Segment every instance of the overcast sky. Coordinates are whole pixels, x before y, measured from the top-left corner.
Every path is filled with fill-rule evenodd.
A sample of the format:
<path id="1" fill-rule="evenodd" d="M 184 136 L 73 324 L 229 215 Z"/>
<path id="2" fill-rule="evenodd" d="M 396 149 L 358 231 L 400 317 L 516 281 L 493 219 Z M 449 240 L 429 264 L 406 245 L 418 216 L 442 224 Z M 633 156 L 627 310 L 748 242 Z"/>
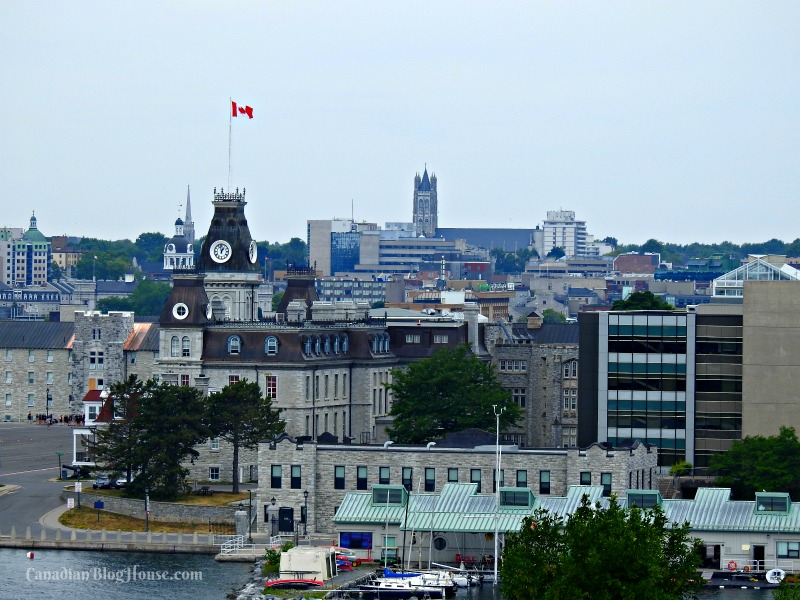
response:
<path id="1" fill-rule="evenodd" d="M 426 167 L 438 177 L 440 227 L 536 227 L 550 210 L 573 210 L 595 237 L 615 236 L 622 242 L 759 242 L 775 237 L 791 242 L 800 235 L 800 1 L 583 2 L 402 0 L 100 2 L 0 0 L 0 161 L 2 209 L 0 225 L 25 228 L 34 209 L 43 233 L 133 239 L 144 230 L 171 234 L 189 184 L 198 236 L 208 229 L 214 187 L 229 187 L 229 98 L 254 108 L 254 119 L 232 118 L 230 186 L 247 188 L 249 224 L 255 239 L 281 242 L 306 237 L 306 220 L 348 217 L 379 223 L 411 220 L 414 175 Z"/>

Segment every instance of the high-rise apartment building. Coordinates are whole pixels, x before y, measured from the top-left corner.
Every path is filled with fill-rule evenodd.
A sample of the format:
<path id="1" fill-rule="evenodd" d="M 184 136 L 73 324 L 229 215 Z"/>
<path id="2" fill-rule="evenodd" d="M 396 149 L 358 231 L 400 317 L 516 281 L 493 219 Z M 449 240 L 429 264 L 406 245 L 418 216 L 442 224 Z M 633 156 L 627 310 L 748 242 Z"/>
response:
<path id="1" fill-rule="evenodd" d="M 567 257 L 583 257 L 588 255 L 586 221 L 575 220 L 575 211 L 558 210 L 558 211 L 547 211 L 547 219 L 543 222 L 542 231 L 542 245 L 540 251 L 540 256 L 546 256 L 552 249 L 557 247 L 562 249 Z"/>
<path id="2" fill-rule="evenodd" d="M 32 214 L 29 229 L 23 233 L 21 237 L 16 237 L 14 229 L 0 229 L 0 282 L 12 287 L 21 287 L 33 285 L 43 285 L 47 284 L 49 265 L 52 259 L 51 252 L 51 244 L 43 234 L 38 230 L 36 217 Z"/>

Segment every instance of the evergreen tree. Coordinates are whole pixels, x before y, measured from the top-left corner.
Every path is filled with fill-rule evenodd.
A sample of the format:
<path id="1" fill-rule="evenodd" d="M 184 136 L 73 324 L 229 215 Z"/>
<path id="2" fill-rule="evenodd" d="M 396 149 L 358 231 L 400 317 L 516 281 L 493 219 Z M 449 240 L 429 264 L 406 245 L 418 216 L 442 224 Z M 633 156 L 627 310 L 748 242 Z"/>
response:
<path id="1" fill-rule="evenodd" d="M 280 410 L 272 408 L 272 398 L 263 396 L 258 383 L 241 380 L 233 384 L 226 386 L 219 392 L 210 394 L 206 401 L 207 409 L 206 414 L 207 424 L 212 436 L 222 438 L 231 444 L 233 451 L 233 477 L 232 484 L 234 493 L 239 492 L 239 453 L 242 448 L 255 449 L 260 441 L 271 438 L 285 429 L 285 424 L 280 418 Z"/>

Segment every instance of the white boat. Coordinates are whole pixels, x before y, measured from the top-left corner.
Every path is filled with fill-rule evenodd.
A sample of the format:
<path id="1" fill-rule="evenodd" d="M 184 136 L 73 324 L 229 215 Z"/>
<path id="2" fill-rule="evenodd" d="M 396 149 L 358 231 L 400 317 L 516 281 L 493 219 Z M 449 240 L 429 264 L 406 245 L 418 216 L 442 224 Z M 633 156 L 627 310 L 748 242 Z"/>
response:
<path id="1" fill-rule="evenodd" d="M 406 600 L 412 597 L 421 598 L 444 599 L 444 590 L 440 587 L 420 585 L 417 581 L 412 578 L 403 578 L 391 577 L 389 578 L 377 578 L 367 583 L 359 585 L 357 589 L 363 595 L 367 595 L 371 597 Z"/>
<path id="2" fill-rule="evenodd" d="M 417 585 L 427 587 L 434 587 L 442 590 L 443 594 L 448 597 L 453 596 L 455 592 L 456 585 L 450 572 L 445 570 L 431 570 L 407 572 L 396 572 L 384 567 L 384 575 L 383 579 L 402 579 L 410 581 Z"/>

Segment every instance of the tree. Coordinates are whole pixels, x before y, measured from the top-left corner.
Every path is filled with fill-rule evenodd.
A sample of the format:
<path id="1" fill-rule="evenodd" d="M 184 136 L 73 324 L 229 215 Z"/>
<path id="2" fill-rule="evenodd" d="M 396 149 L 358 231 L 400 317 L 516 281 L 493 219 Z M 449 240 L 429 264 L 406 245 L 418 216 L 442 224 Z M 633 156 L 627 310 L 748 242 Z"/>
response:
<path id="1" fill-rule="evenodd" d="M 650 290 L 631 293 L 626 299 L 613 301 L 612 310 L 619 311 L 650 310 L 675 310 L 675 307 L 668 303 L 662 301 L 655 296 Z"/>
<path id="2" fill-rule="evenodd" d="M 151 384 L 150 393 L 142 398 L 133 420 L 138 434 L 134 463 L 137 477 L 130 479 L 125 489 L 127 495 L 140 497 L 148 491 L 154 499 L 172 500 L 190 490 L 186 480 L 189 472 L 184 465 L 187 460 L 191 462 L 200 455 L 195 446 L 210 438 L 210 430 L 205 426 L 203 393 L 197 388 L 162 383 L 158 385 Z"/>
<path id="3" fill-rule="evenodd" d="M 185 492 L 188 470 L 182 465 L 187 458 L 192 460 L 198 456 L 195 446 L 209 437 L 209 432 L 203 425 L 203 394 L 196 388 L 157 383 L 153 380 L 143 382 L 132 374 L 127 380 L 112 385 L 109 391 L 109 411 L 113 417 L 107 425 L 96 427 L 95 441 L 89 445 L 99 466 L 110 471 L 127 474 L 129 484 L 124 488 L 127 495 L 141 497 L 147 489 L 155 499 L 172 499 Z"/>
<path id="4" fill-rule="evenodd" d="M 776 436 L 748 436 L 741 440 L 734 441 L 728 451 L 713 455 L 709 465 L 711 472 L 718 475 L 717 484 L 724 486 L 731 487 L 734 498 L 752 500 L 756 491 L 788 492 L 794 501 L 800 499 L 800 482 L 797 477 L 800 467 L 800 442 L 793 427 L 782 426 Z"/>
<path id="5" fill-rule="evenodd" d="M 213 437 L 220 437 L 231 444 L 233 452 L 232 477 L 233 493 L 239 492 L 239 453 L 242 448 L 255 449 L 260 441 L 271 438 L 285 429 L 285 424 L 280 418 L 280 410 L 272 408 L 272 398 L 263 396 L 259 384 L 243 379 L 231 385 L 226 386 L 219 392 L 210 394 L 206 401 L 206 416 L 209 429 Z"/>
<path id="6" fill-rule="evenodd" d="M 485 363 L 470 353 L 466 344 L 453 349 L 441 349 L 429 358 L 409 365 L 406 369 L 393 371 L 393 383 L 383 384 L 394 396 L 390 415 L 394 417 L 394 425 L 386 430 L 394 441 L 405 443 L 421 443 L 441 438 L 448 433 L 475 427 L 486 429 L 489 423 L 494 430 L 494 405 L 503 410 L 500 421 L 501 429 L 510 427 L 519 419 L 520 411 L 508 392 L 499 385 L 493 365 Z"/>
<path id="7" fill-rule="evenodd" d="M 621 507 L 615 497 L 611 496 L 607 510 L 598 505 L 592 506 L 585 495 L 580 506 L 565 520 L 541 508 L 524 520 L 520 531 L 507 534 L 500 572 L 503 585 L 503 597 L 507 600 L 559 600 L 563 599 L 630 600 L 644 598 L 658 600 L 679 600 L 700 590 L 703 584 L 696 570 L 700 563 L 700 541 L 689 537 L 689 523 L 670 523 L 659 506 L 645 510 Z"/>
<path id="8" fill-rule="evenodd" d="M 112 384 L 109 390 L 109 406 L 112 419 L 107 426 L 99 426 L 95 428 L 94 441 L 89 443 L 89 452 L 94 455 L 95 464 L 100 468 L 119 473 L 126 473 L 129 482 L 136 471 L 135 462 L 136 446 L 141 432 L 138 429 L 138 424 L 134 419 L 142 396 L 151 394 L 155 384 L 151 381 L 146 383 L 138 379 L 136 375 L 130 375 L 127 380 Z"/>
<path id="9" fill-rule="evenodd" d="M 56 281 L 56 282 L 60 281 L 63 276 L 63 272 L 59 265 L 56 262 L 52 261 L 49 266 L 48 275 L 48 280 L 51 282 Z"/>
<path id="10" fill-rule="evenodd" d="M 284 295 L 284 292 L 275 292 L 272 297 L 272 312 L 276 312 Z"/>
<path id="11" fill-rule="evenodd" d="M 558 247 L 554 247 L 547 253 L 546 257 L 553 258 L 557 260 L 565 256 L 565 252 L 562 248 Z"/>
<path id="12" fill-rule="evenodd" d="M 149 261 L 159 262 L 163 259 L 164 247 L 168 239 L 165 235 L 157 232 L 147 232 L 139 235 L 134 243 L 139 253 L 139 257 Z"/>
<path id="13" fill-rule="evenodd" d="M 139 283 L 129 297 L 112 296 L 98 300 L 96 308 L 100 311 L 105 312 L 112 310 L 127 311 L 132 311 L 139 315 L 145 315 L 154 316 L 159 315 L 170 293 L 171 288 L 168 283 L 145 280 Z"/>
<path id="14" fill-rule="evenodd" d="M 544 323 L 566 323 L 566 317 L 563 313 L 551 308 L 549 308 L 544 310 L 542 315 Z"/>
<path id="15" fill-rule="evenodd" d="M 664 254 L 664 244 L 657 240 L 651 238 L 639 247 L 639 254 L 653 253 Z"/>

